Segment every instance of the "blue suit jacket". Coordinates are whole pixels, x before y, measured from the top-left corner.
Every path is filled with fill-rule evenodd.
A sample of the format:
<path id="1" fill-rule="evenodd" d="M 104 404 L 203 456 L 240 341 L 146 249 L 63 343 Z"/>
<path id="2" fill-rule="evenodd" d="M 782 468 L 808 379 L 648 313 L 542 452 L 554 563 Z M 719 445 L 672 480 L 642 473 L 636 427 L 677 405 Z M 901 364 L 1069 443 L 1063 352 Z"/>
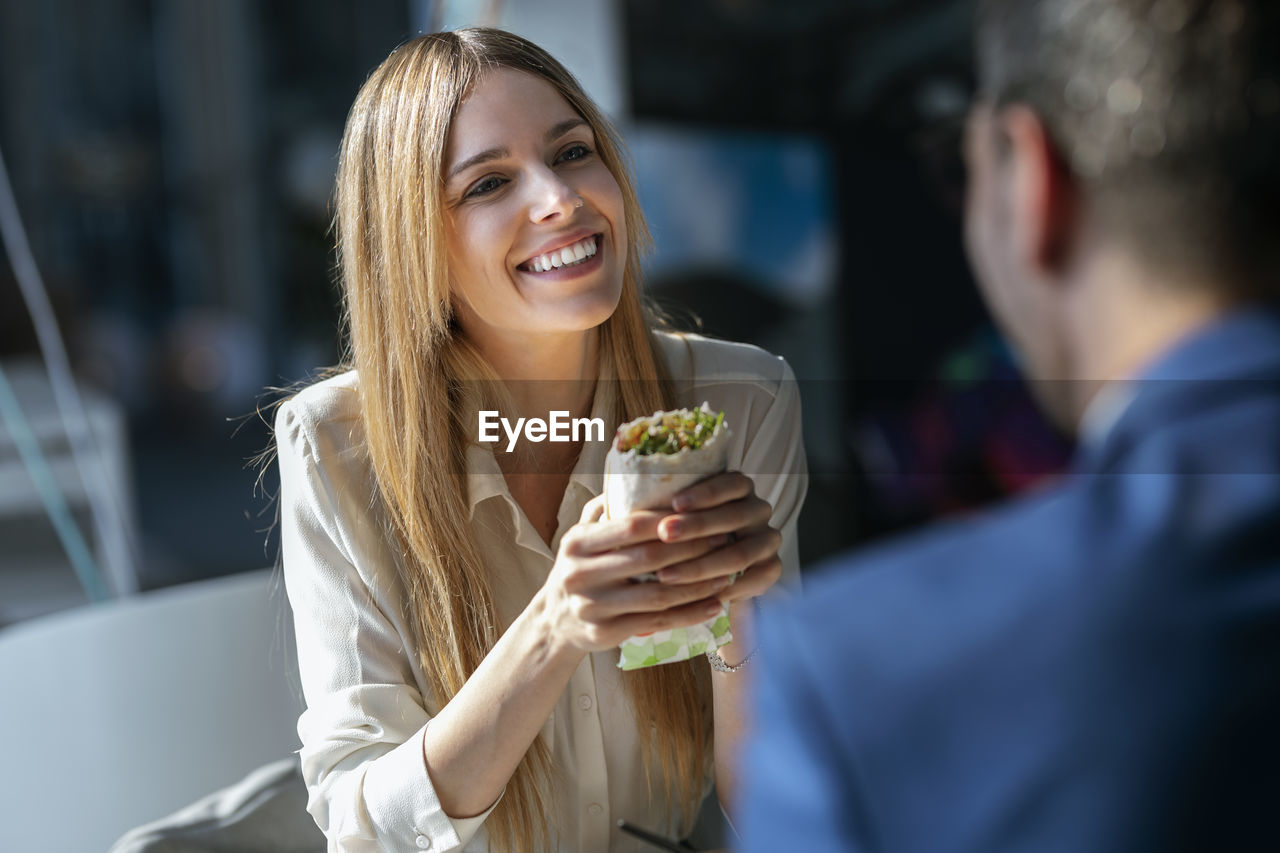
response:
<path id="1" fill-rule="evenodd" d="M 756 737 L 747 754 L 739 823 L 747 851 L 982 851 L 1073 851 L 1280 850 L 1280 312 L 1258 310 L 1231 315 L 1178 346 L 1139 382 L 1136 395 L 1101 442 L 1083 448 L 1072 472 L 1053 488 L 974 520 L 942 527 L 815 571 L 803 597 L 764 613 L 760 628 L 762 665 L 756 675 Z"/>

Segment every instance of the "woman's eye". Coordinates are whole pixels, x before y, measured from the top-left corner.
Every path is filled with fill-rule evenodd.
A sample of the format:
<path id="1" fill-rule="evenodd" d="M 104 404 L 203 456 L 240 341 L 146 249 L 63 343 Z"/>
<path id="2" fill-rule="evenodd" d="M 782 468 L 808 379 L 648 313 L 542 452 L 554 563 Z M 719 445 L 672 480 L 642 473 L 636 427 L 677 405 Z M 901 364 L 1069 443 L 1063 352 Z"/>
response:
<path id="1" fill-rule="evenodd" d="M 571 162 L 584 159 L 593 152 L 585 145 L 580 143 L 571 146 L 567 149 L 557 158 L 557 162 Z"/>
<path id="2" fill-rule="evenodd" d="M 480 196 L 488 194 L 499 188 L 502 184 L 503 180 L 495 176 L 491 176 L 485 178 L 473 185 L 471 189 L 467 191 L 466 196 L 468 198 Z"/>

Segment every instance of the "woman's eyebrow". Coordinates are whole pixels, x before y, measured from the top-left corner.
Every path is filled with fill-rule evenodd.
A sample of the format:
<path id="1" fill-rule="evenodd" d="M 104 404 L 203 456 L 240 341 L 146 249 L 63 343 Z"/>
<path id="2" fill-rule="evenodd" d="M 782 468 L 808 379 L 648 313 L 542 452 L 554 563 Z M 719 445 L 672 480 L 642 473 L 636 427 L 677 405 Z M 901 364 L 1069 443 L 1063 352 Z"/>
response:
<path id="1" fill-rule="evenodd" d="M 463 171 L 475 165 L 503 158 L 509 156 L 509 150 L 505 148 L 491 148 L 477 154 L 463 161 L 452 168 L 448 174 L 446 180 L 450 180 Z"/>
<path id="2" fill-rule="evenodd" d="M 550 128 L 545 136 L 545 140 L 549 142 L 575 128 L 582 125 L 588 124 L 582 117 L 576 116 L 558 123 Z"/>
<path id="3" fill-rule="evenodd" d="M 447 175 L 446 180 L 450 180 L 463 171 L 475 165 L 500 159 L 509 156 L 509 149 L 503 148 L 491 148 L 481 152 L 469 158 L 454 166 Z M 545 135 L 545 141 L 550 142 L 577 127 L 588 124 L 583 118 L 575 116 L 552 126 Z"/>

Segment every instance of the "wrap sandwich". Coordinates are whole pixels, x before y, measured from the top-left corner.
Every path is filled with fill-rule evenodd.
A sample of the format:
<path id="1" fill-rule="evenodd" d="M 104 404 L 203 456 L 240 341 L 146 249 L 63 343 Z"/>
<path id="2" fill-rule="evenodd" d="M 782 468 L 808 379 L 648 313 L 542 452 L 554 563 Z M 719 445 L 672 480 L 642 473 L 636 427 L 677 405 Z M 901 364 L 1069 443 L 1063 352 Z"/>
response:
<path id="1" fill-rule="evenodd" d="M 726 470 L 730 432 L 721 412 L 713 412 L 705 402 L 700 408 L 660 412 L 622 424 L 607 456 L 604 469 L 605 512 L 608 518 L 619 518 L 636 509 L 670 509 L 673 496 L 694 483 Z M 697 625 L 630 637 L 620 645 L 619 667 L 627 670 L 684 660 L 721 647 L 732 640 L 727 606 L 716 616 Z M 651 572 L 631 579 L 638 582 L 657 581 Z"/>

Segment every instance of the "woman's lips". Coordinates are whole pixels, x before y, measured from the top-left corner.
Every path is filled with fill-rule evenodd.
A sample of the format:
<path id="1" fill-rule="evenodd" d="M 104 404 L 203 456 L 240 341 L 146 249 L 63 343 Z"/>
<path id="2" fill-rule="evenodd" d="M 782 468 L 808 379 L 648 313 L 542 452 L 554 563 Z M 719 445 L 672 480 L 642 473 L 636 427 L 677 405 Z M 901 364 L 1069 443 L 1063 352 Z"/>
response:
<path id="1" fill-rule="evenodd" d="M 524 272 L 542 273 L 576 265 L 584 265 L 587 261 L 598 253 L 599 244 L 602 234 L 592 234 L 537 255 L 520 264 L 517 268 Z"/>
<path id="2" fill-rule="evenodd" d="M 540 281 L 566 281 L 593 273 L 602 268 L 603 264 L 603 252 L 597 252 L 594 256 L 587 258 L 584 262 L 540 272 L 520 271 L 525 275 Z"/>

